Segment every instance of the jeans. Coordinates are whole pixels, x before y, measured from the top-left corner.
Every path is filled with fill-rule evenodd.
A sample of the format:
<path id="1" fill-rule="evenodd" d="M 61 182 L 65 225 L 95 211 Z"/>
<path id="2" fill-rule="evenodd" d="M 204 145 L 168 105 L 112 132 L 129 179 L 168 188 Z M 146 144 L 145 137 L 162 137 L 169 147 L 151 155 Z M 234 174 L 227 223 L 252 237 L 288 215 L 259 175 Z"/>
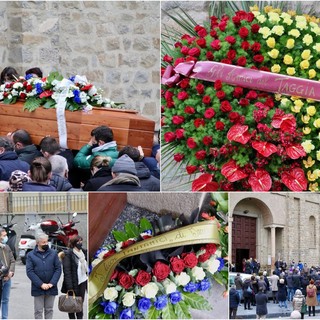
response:
<path id="1" fill-rule="evenodd" d="M 239 292 L 238 293 L 240 298 L 240 303 L 243 297 L 243 291 L 244 290 L 240 289 L 235 291 Z"/>
<path id="2" fill-rule="evenodd" d="M 287 293 L 288 301 L 292 301 L 294 294 L 295 293 L 294 288 L 287 288 Z"/>
<path id="3" fill-rule="evenodd" d="M 11 285 L 11 278 L 7 281 L 3 281 L 2 294 L 1 305 L 2 311 L 2 319 L 8 319 L 8 310 L 9 300 Z"/>
<path id="4" fill-rule="evenodd" d="M 279 301 L 279 306 L 282 307 L 287 308 L 287 304 L 286 301 Z"/>

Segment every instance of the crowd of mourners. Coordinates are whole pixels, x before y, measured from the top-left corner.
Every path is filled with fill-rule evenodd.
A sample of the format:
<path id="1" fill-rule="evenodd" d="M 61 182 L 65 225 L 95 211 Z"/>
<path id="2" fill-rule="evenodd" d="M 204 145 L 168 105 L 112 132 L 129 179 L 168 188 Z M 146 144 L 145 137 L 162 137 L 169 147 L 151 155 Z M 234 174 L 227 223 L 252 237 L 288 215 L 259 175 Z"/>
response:
<path id="1" fill-rule="evenodd" d="M 38 192 L 49 191 L 160 191 L 160 171 L 159 167 L 160 155 L 159 137 L 152 149 L 151 157 L 145 157 L 143 150 L 140 146 L 126 146 L 119 149 L 111 128 L 102 124 L 91 131 L 91 135 L 88 139 L 88 143 L 79 150 L 62 149 L 55 137 L 45 136 L 38 145 L 34 144 L 29 133 L 21 127 L 13 132 L 8 132 L 6 136 L 0 137 L 0 191 L 34 191 Z M 0 75 L 1 84 L 5 84 L 16 80 L 20 77 L 13 67 L 6 67 Z M 32 68 L 26 71 L 25 78 L 36 77 L 42 78 L 42 71 L 38 68 Z"/>
<path id="2" fill-rule="evenodd" d="M 229 300 L 230 314 L 230 319 L 235 319 L 237 314 L 238 307 L 243 303 L 245 310 L 252 310 L 252 306 L 256 308 L 256 314 L 258 319 L 265 319 L 268 313 L 267 303 L 278 304 L 280 308 L 279 312 L 284 313 L 287 311 L 291 311 L 291 318 L 296 319 L 300 318 L 303 319 L 305 314 L 315 317 L 316 307 L 320 302 L 320 266 L 309 266 L 305 263 L 292 261 L 288 264 L 282 260 L 277 260 L 274 265 L 274 269 L 270 275 L 265 271 L 260 271 L 260 263 L 255 259 L 244 259 L 242 266 L 242 273 L 238 273 L 234 279 L 234 283 L 231 287 Z M 244 277 L 243 273 L 249 275 Z"/>

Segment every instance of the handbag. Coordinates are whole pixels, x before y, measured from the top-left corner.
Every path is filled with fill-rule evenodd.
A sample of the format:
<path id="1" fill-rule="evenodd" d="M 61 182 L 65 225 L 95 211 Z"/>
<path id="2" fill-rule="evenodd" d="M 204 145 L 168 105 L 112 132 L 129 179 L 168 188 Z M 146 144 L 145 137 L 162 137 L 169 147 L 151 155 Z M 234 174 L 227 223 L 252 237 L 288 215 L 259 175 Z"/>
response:
<path id="1" fill-rule="evenodd" d="M 306 312 L 307 314 L 307 306 L 304 302 L 301 307 L 301 313 L 305 314 Z"/>
<path id="2" fill-rule="evenodd" d="M 63 312 L 72 313 L 77 313 L 82 312 L 83 306 L 83 301 L 82 297 L 78 296 L 76 296 L 74 291 L 72 290 L 68 290 L 66 294 L 59 296 L 58 307 L 59 310 Z M 72 292 L 72 295 L 69 295 L 69 292 Z"/>

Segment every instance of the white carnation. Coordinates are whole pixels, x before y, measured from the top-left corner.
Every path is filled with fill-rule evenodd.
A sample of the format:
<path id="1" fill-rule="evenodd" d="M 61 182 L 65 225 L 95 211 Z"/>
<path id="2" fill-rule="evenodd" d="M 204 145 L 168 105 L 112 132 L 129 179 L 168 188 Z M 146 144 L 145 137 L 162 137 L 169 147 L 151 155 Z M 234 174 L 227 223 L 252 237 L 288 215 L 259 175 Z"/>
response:
<path id="1" fill-rule="evenodd" d="M 113 287 L 109 287 L 105 289 L 104 293 L 104 297 L 106 300 L 113 301 L 118 297 L 118 291 Z"/>
<path id="2" fill-rule="evenodd" d="M 18 89 L 23 87 L 23 84 L 21 82 L 18 82 L 14 83 L 13 87 L 14 89 Z"/>
<path id="3" fill-rule="evenodd" d="M 193 270 L 191 271 L 193 276 L 196 280 L 200 280 L 200 281 L 204 279 L 206 275 L 202 267 L 197 267 L 197 266 L 191 269 Z"/>

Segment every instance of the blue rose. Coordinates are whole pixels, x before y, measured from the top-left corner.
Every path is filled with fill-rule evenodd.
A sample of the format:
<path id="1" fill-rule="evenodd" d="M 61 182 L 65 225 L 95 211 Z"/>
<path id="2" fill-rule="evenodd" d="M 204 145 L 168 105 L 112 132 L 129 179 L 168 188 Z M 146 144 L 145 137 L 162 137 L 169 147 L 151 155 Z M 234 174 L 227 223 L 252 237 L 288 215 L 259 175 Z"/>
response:
<path id="1" fill-rule="evenodd" d="M 120 319 L 134 319 L 134 313 L 132 309 L 130 308 L 126 308 L 128 309 L 124 309 L 120 314 Z"/>
<path id="2" fill-rule="evenodd" d="M 32 78 L 33 76 L 33 74 L 29 74 L 27 75 L 26 75 L 25 79 L 28 80 Z"/>
<path id="3" fill-rule="evenodd" d="M 220 272 L 221 270 L 224 266 L 224 259 L 223 258 L 219 258 L 217 259 L 221 262 L 220 263 L 219 267 L 217 271 Z"/>
<path id="4" fill-rule="evenodd" d="M 37 94 L 41 94 L 43 91 L 42 84 L 41 83 L 37 83 L 36 82 L 35 87 Z"/>
<path id="5" fill-rule="evenodd" d="M 141 298 L 143 299 L 140 299 L 138 303 L 138 307 L 139 311 L 143 313 L 147 311 L 148 311 L 151 306 L 151 302 L 150 299 L 146 298 Z"/>
<path id="6" fill-rule="evenodd" d="M 170 301 L 172 304 L 176 304 L 180 301 L 182 300 L 182 296 L 180 292 L 179 291 L 175 291 L 177 292 L 174 292 L 169 295 L 170 297 Z"/>
<path id="7" fill-rule="evenodd" d="M 192 293 L 198 290 L 198 286 L 197 284 L 193 282 L 189 282 L 184 288 L 183 290 L 186 292 L 188 292 Z"/>
<path id="8" fill-rule="evenodd" d="M 166 306 L 168 302 L 167 296 L 166 295 L 162 295 L 162 296 L 157 297 L 155 303 L 154 301 L 154 305 L 157 310 L 161 310 L 166 307 Z"/>
<path id="9" fill-rule="evenodd" d="M 74 96 L 73 100 L 77 103 L 79 104 L 81 103 L 80 92 L 79 90 L 74 90 L 73 92 Z"/>
<path id="10" fill-rule="evenodd" d="M 203 279 L 199 284 L 199 289 L 200 291 L 204 291 L 208 290 L 211 286 L 210 281 L 207 279 Z"/>
<path id="11" fill-rule="evenodd" d="M 117 310 L 118 304 L 115 302 L 109 302 L 104 305 L 104 313 L 107 314 L 115 314 L 116 310 Z"/>
<path id="12" fill-rule="evenodd" d="M 75 78 L 75 76 L 72 76 L 68 79 L 73 82 L 74 82 Z"/>

